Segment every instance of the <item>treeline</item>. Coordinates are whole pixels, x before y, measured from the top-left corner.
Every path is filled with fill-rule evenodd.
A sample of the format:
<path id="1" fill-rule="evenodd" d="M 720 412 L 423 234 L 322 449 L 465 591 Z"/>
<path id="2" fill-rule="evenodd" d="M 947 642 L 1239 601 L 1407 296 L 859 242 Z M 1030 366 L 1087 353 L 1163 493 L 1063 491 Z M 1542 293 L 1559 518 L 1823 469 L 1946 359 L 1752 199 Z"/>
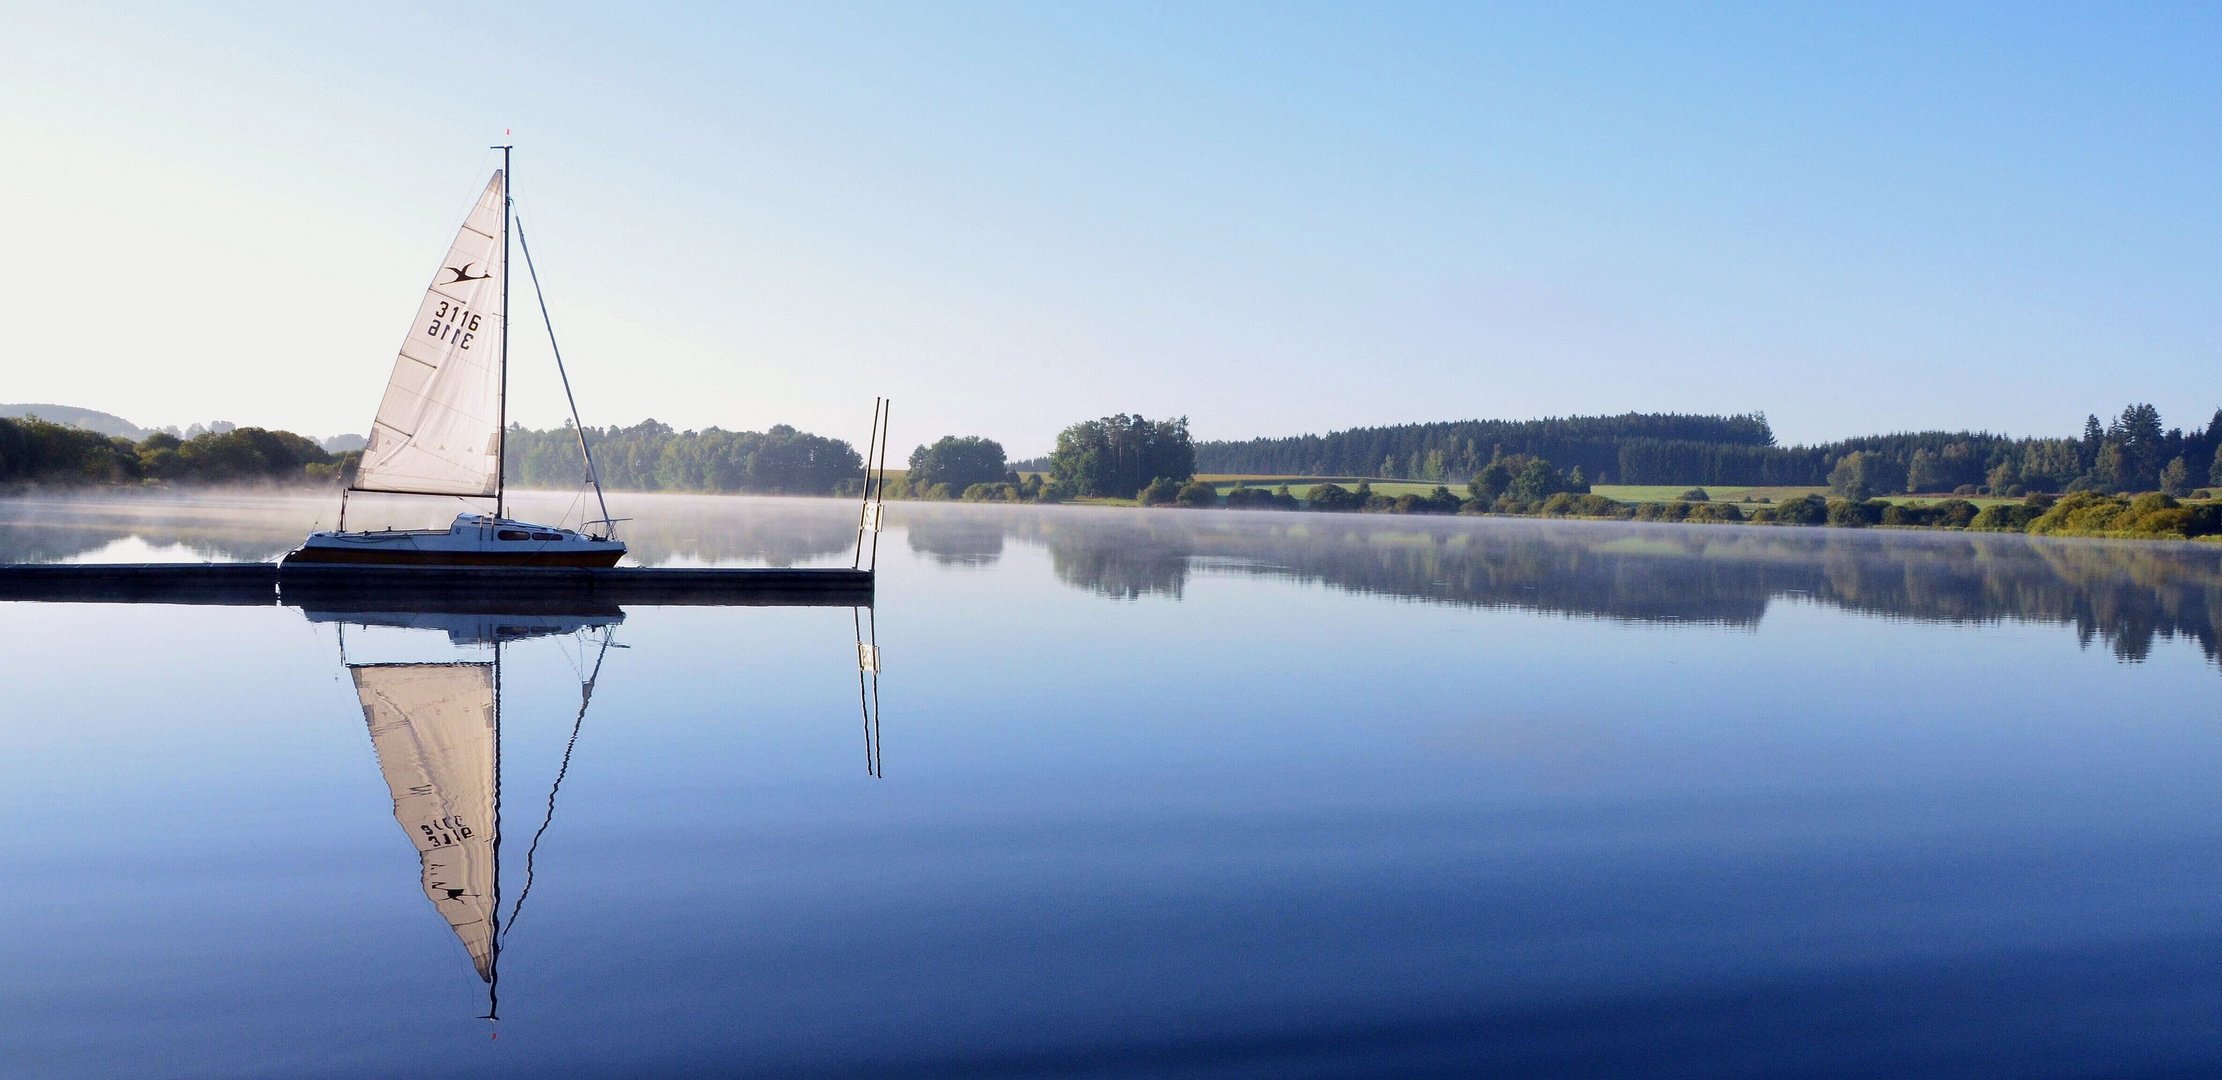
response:
<path id="1" fill-rule="evenodd" d="M 1622 449 L 1640 448 L 1632 463 L 1639 468 L 1653 459 L 1687 468 L 1718 448 L 1774 449 L 1775 436 L 1762 413 L 1728 416 L 1629 413 L 1617 416 L 1557 417 L 1526 421 L 1476 420 L 1349 429 L 1324 435 L 1197 443 L 1197 469 L 1208 474 L 1355 476 L 1462 482 L 1494 459 L 1515 453 L 1581 467 L 1592 477 L 1623 474 Z M 1630 480 L 1634 483 L 1683 481 Z"/>
<path id="2" fill-rule="evenodd" d="M 805 433 L 787 425 L 774 425 L 762 432 L 709 429 L 680 431 L 652 419 L 629 427 L 586 428 L 586 433 L 603 486 L 616 490 L 817 495 L 854 492 L 862 482 L 863 457 L 848 442 Z M 509 483 L 523 487 L 566 489 L 587 483 L 578 430 L 567 423 L 556 429 L 534 430 L 513 424 L 507 433 L 505 470 Z"/>
<path id="3" fill-rule="evenodd" d="M 2013 438 L 1982 432 L 1918 432 L 1860 437 L 1814 446 L 1779 447 L 1763 414 L 1706 417 L 1663 414 L 1553 418 L 1526 422 L 1478 421 L 1353 429 L 1328 435 L 1196 444 L 1196 467 L 1207 474 L 1360 476 L 1457 483 L 1475 474 L 1490 461 L 1509 456 L 1540 457 L 1583 472 L 1596 483 L 1646 485 L 1822 486 L 1843 478 L 1848 491 L 1998 493 L 2161 490 L 2180 495 L 2201 484 L 2222 484 L 2215 453 L 2222 440 L 2222 409 L 2203 428 L 2165 429 L 2153 405 L 2128 406 L 2109 423 L 2090 416 L 2078 438 Z"/>
<path id="4" fill-rule="evenodd" d="M 1463 498 L 1440 484 L 1428 495 L 1375 493 L 1366 481 L 1353 490 L 1331 483 L 1311 486 L 1300 499 L 1286 484 L 1270 491 L 1239 482 L 1222 499 L 1176 499 L 1177 504 L 1241 509 L 1406 514 L 1481 514 L 1702 524 L 1926 528 L 2115 538 L 2182 539 L 2222 536 L 2222 503 L 2210 499 L 2189 505 L 2168 492 L 2148 492 L 2132 496 L 2084 490 L 2058 497 L 2042 492 L 2027 494 L 2020 503 L 1995 503 L 1982 507 L 1965 498 L 1949 498 L 1933 504 L 1905 504 L 1862 496 L 1833 498 L 1812 494 L 1776 501 L 1746 497 L 1743 504 L 1716 501 L 1700 486 L 1673 500 L 1635 503 L 1617 501 L 1590 491 L 1578 468 L 1562 472 L 1543 459 L 1517 456 L 1492 462 L 1468 484 Z"/>
<path id="5" fill-rule="evenodd" d="M 68 486 L 92 485 L 187 484 L 332 484 L 350 475 L 360 452 L 333 455 L 308 438 L 291 432 L 250 427 L 203 433 L 187 440 L 160 430 L 138 441 L 35 418 L 0 418 L 0 484 Z"/>
<path id="6" fill-rule="evenodd" d="M 1071 425 L 1059 434 L 1055 450 L 1045 459 L 1021 464 L 1039 467 L 1023 476 L 1006 461 L 1004 447 L 990 439 L 950 436 L 913 450 L 905 478 L 889 486 L 890 497 L 998 502 L 1060 502 L 1075 498 L 1133 499 L 1144 505 L 1216 505 L 1220 498 L 1212 486 L 1194 483 L 1196 453 L 1186 418 L 1153 421 L 1137 415 L 1119 414 Z"/>

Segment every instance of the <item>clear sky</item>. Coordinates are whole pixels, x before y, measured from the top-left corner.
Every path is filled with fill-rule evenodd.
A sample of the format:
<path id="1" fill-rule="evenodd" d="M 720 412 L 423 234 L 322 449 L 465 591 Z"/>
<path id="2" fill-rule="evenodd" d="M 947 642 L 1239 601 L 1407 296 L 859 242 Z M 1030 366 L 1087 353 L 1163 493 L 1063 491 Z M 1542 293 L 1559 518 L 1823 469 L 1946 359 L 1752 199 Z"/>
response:
<path id="1" fill-rule="evenodd" d="M 2085 414 L 2152 400 L 2172 425 L 2201 423 L 2222 400 L 2222 16 L 2214 7 L 1882 6 L 1054 5 L 519 8 L 277 4 L 255 7 L 11 4 L 0 12 L 0 398 L 107 409 L 146 426 L 223 419 L 323 434 L 364 430 L 421 291 L 511 130 L 519 201 L 588 421 L 758 428 L 778 422 L 861 441 L 875 393 L 896 399 L 896 450 L 947 433 L 990 435 L 1018 456 L 1044 451 L 1064 423 L 1117 411 L 1188 415 L 1200 438 L 1237 438 L 1416 420 L 1654 410 L 1767 412 L 1785 442 L 1928 426 L 2072 434 Z M 563 416 L 539 329 L 519 301 L 512 418 L 543 426 Z"/>

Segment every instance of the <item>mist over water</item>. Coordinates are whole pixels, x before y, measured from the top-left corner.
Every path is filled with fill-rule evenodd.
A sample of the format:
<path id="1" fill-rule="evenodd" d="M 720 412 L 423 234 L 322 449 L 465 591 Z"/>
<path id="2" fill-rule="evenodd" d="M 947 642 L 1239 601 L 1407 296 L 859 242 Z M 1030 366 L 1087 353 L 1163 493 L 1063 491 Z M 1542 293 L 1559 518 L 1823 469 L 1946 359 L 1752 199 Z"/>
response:
<path id="1" fill-rule="evenodd" d="M 14 824 L 0 864 L 0 1037 L 9 1076 L 761 1075 L 766 1076 L 2039 1076 L 2206 1075 L 2222 1065 L 2222 733 L 2215 712 L 2222 547 L 1876 531 L 895 503 L 873 609 L 642 607 L 483 614 L 0 602 L 0 813 Z M 363 665 L 491 663 L 499 642 L 502 897 L 498 1024 L 465 944 L 428 895 L 358 696 Z M 146 558 L 275 559 L 336 510 L 335 499 L 232 495 L 0 501 L 0 562 Z M 625 495 L 612 503 L 640 564 L 847 565 L 856 536 L 850 501 Z M 515 512 L 555 519 L 571 497 L 526 493 Z M 878 648 L 878 729 L 858 645 Z M 509 920 L 531 851 L 532 894 Z"/>

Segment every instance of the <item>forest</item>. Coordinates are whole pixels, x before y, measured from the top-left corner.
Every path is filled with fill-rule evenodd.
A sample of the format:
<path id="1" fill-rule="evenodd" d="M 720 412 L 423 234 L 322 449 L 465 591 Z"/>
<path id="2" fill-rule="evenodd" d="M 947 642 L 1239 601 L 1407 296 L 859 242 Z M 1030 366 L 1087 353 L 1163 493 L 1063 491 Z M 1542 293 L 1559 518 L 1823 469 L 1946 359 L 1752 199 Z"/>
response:
<path id="1" fill-rule="evenodd" d="M 862 483 L 862 455 L 848 442 L 802 432 L 788 425 L 774 425 L 762 432 L 708 429 L 680 431 L 652 419 L 627 427 L 586 428 L 586 435 L 603 485 L 611 490 L 822 495 L 851 490 Z M 578 430 L 567 423 L 557 429 L 537 430 L 512 425 L 507 435 L 505 472 L 511 484 L 531 488 L 574 488 L 587 483 Z"/>
<path id="2" fill-rule="evenodd" d="M 2014 438 L 1982 432 L 1912 432 L 1858 437 L 1812 446 L 1779 447 L 1763 414 L 1708 416 L 1641 414 L 1514 421 L 1469 421 L 1352 429 L 1327 435 L 1195 444 L 1196 471 L 1228 475 L 1351 476 L 1459 483 L 1492 461 L 1519 454 L 1582 470 L 1595 484 L 1828 486 L 1842 480 L 1868 494 L 1954 491 L 1964 486 L 2012 496 L 2027 492 L 2164 490 L 2179 495 L 2222 480 L 2215 472 L 2215 450 L 2222 441 L 2222 408 L 2202 427 L 2166 429 L 2154 406 L 2136 403 L 2105 423 L 2092 414 L 2077 438 Z"/>
<path id="3" fill-rule="evenodd" d="M 303 435 L 252 427 L 201 433 L 188 440 L 159 430 L 138 441 L 32 417 L 0 417 L 0 484 L 62 486 L 162 483 L 197 484 L 328 484 L 338 481 L 358 454 L 334 455 Z"/>

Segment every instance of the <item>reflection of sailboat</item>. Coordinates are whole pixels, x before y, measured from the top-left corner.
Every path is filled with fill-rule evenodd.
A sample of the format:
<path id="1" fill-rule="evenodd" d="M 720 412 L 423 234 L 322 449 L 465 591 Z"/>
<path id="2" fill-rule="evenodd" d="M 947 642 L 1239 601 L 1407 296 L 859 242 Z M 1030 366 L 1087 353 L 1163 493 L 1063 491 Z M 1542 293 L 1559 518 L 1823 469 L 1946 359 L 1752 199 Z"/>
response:
<path id="1" fill-rule="evenodd" d="M 337 624 L 342 658 L 354 683 L 381 771 L 392 797 L 394 817 L 420 855 L 422 890 L 461 942 L 488 991 L 487 1019 L 498 1019 L 499 960 L 504 943 L 533 887 L 537 848 L 550 826 L 603 664 L 612 648 L 611 628 L 626 617 L 620 609 L 599 610 L 582 601 L 569 604 L 550 602 L 524 613 L 492 611 L 303 611 L 311 622 Z M 600 628 L 599 651 L 590 665 L 579 655 L 580 697 L 560 763 L 549 786 L 543 818 L 526 849 L 523 885 L 505 916 L 501 910 L 503 647 L 527 638 L 576 634 Z M 445 632 L 451 645 L 489 649 L 490 658 L 455 662 L 348 663 L 348 626 Z M 878 678 L 880 660 L 871 608 L 853 609 L 867 772 L 881 776 Z"/>
<path id="2" fill-rule="evenodd" d="M 573 633 L 622 621 L 623 614 L 530 613 L 320 612 L 305 612 L 312 621 L 338 623 L 344 663 L 346 625 L 444 630 L 454 645 L 492 646 L 491 660 L 425 663 L 348 663 L 379 765 L 393 799 L 394 816 L 420 854 L 422 889 L 464 946 L 488 991 L 487 1019 L 498 1019 L 498 962 L 505 924 L 501 914 L 501 681 L 503 644 L 524 638 Z M 603 659 L 613 644 L 606 629 L 592 671 L 583 677 L 580 703 L 562 767 L 550 789 L 547 812 L 527 855 L 526 884 L 508 918 L 513 921 L 529 889 L 538 841 L 552 820 L 556 792 L 568 767 Z"/>

